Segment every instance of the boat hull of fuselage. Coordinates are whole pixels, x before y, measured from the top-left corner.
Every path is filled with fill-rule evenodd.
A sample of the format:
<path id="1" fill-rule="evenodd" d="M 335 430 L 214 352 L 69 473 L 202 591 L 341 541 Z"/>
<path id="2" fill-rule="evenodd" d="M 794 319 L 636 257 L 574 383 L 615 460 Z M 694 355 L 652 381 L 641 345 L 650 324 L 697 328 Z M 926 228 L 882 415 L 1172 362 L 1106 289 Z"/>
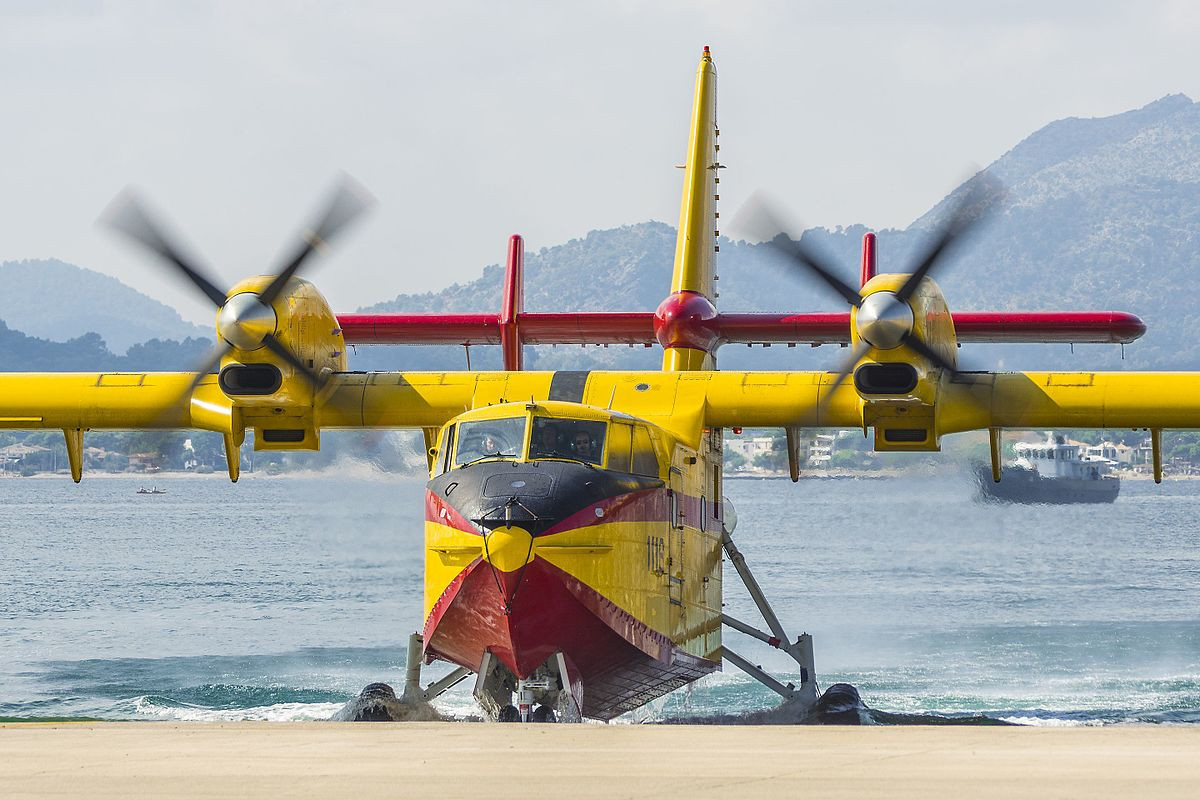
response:
<path id="1" fill-rule="evenodd" d="M 525 465 L 486 465 L 473 476 L 457 470 L 453 482 L 431 480 L 426 505 L 426 616 L 424 632 L 426 657 L 446 660 L 476 671 L 489 652 L 517 678 L 527 677 L 560 652 L 583 689 L 583 716 L 607 720 L 720 668 L 720 556 L 718 536 L 671 526 L 672 496 L 660 481 L 609 479 L 600 471 L 569 464 L 538 468 L 553 488 L 541 498 L 522 498 L 520 506 L 508 505 L 505 524 L 477 523 L 496 508 L 497 499 L 481 489 L 498 475 L 534 486 L 546 486 L 531 479 Z M 683 567 L 673 576 L 667 572 L 668 562 Z"/>

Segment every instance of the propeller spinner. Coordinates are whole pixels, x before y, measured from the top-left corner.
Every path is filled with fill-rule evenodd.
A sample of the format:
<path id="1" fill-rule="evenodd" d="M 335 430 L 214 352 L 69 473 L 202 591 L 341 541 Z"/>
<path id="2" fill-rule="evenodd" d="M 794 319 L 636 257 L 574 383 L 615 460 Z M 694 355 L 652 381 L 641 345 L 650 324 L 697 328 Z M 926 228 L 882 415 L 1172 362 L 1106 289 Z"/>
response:
<path id="1" fill-rule="evenodd" d="M 277 316 L 272 306 L 264 304 L 258 295 L 252 292 L 244 292 L 232 296 L 221 306 L 217 319 L 217 333 L 227 344 L 244 351 L 252 351 L 263 347 L 265 339 L 276 332 L 278 323 Z"/>
<path id="2" fill-rule="evenodd" d="M 876 349 L 889 350 L 901 346 L 913 331 L 914 318 L 911 306 L 907 303 L 902 301 L 892 292 L 880 291 L 869 295 L 863 300 L 857 311 L 856 319 L 859 336 Z"/>

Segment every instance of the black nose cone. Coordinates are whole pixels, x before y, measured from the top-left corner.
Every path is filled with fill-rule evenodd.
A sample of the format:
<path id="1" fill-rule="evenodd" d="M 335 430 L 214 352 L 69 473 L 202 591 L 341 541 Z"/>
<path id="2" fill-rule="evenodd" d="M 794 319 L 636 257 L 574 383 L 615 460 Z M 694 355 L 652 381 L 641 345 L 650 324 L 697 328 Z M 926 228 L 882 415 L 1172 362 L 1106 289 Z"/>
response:
<path id="1" fill-rule="evenodd" d="M 431 480 L 427 489 L 443 499 L 465 518 L 488 530 L 503 525 L 518 524 L 536 537 L 563 519 L 592 504 L 633 492 L 663 485 L 658 479 L 635 476 L 606 470 L 578 462 L 550 460 L 519 462 L 497 460 L 481 462 L 452 470 Z"/>

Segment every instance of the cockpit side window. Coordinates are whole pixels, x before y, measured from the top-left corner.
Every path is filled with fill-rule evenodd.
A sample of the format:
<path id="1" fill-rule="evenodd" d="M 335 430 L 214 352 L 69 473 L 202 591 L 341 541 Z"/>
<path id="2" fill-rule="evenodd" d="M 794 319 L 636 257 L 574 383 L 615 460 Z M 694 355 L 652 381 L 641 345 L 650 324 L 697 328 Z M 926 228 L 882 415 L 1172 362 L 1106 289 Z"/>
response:
<path id="1" fill-rule="evenodd" d="M 633 426 L 627 423 L 613 422 L 610 426 L 609 435 L 607 469 L 624 473 L 629 473 L 631 469 L 631 456 L 633 433 Z"/>
<path id="2" fill-rule="evenodd" d="M 659 477 L 659 466 L 657 457 L 655 453 L 648 429 L 638 424 L 634 429 L 631 472 L 638 475 L 653 477 Z"/>
<path id="3" fill-rule="evenodd" d="M 455 437 L 455 426 L 451 425 L 446 428 L 443 437 L 439 453 L 441 464 L 440 472 L 445 473 L 451 468 Z"/>
<path id="4" fill-rule="evenodd" d="M 534 417 L 530 451 L 530 458 L 552 458 L 574 460 L 600 465 L 603 457 L 607 423 L 600 421 L 569 419 L 550 417 Z"/>
<path id="5" fill-rule="evenodd" d="M 490 458 L 519 458 L 523 452 L 526 427 L 526 417 L 509 418 L 467 421 L 459 423 L 454 461 L 454 466 L 461 466 L 465 464 Z"/>

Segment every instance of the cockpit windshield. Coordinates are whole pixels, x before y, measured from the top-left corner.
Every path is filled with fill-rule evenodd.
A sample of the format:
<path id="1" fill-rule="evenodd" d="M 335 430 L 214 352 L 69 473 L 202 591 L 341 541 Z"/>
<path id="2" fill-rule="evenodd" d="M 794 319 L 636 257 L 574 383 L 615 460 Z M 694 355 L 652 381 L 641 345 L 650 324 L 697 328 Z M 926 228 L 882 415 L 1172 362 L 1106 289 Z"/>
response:
<path id="1" fill-rule="evenodd" d="M 552 458 L 575 460 L 598 465 L 602 464 L 606 430 L 606 423 L 602 421 L 568 419 L 546 417 L 534 417 L 530 453 L 531 459 Z"/>
<path id="2" fill-rule="evenodd" d="M 461 466 L 465 464 L 490 458 L 519 458 L 523 451 L 527 419 L 522 417 L 460 422 L 458 429 L 454 466 Z"/>

